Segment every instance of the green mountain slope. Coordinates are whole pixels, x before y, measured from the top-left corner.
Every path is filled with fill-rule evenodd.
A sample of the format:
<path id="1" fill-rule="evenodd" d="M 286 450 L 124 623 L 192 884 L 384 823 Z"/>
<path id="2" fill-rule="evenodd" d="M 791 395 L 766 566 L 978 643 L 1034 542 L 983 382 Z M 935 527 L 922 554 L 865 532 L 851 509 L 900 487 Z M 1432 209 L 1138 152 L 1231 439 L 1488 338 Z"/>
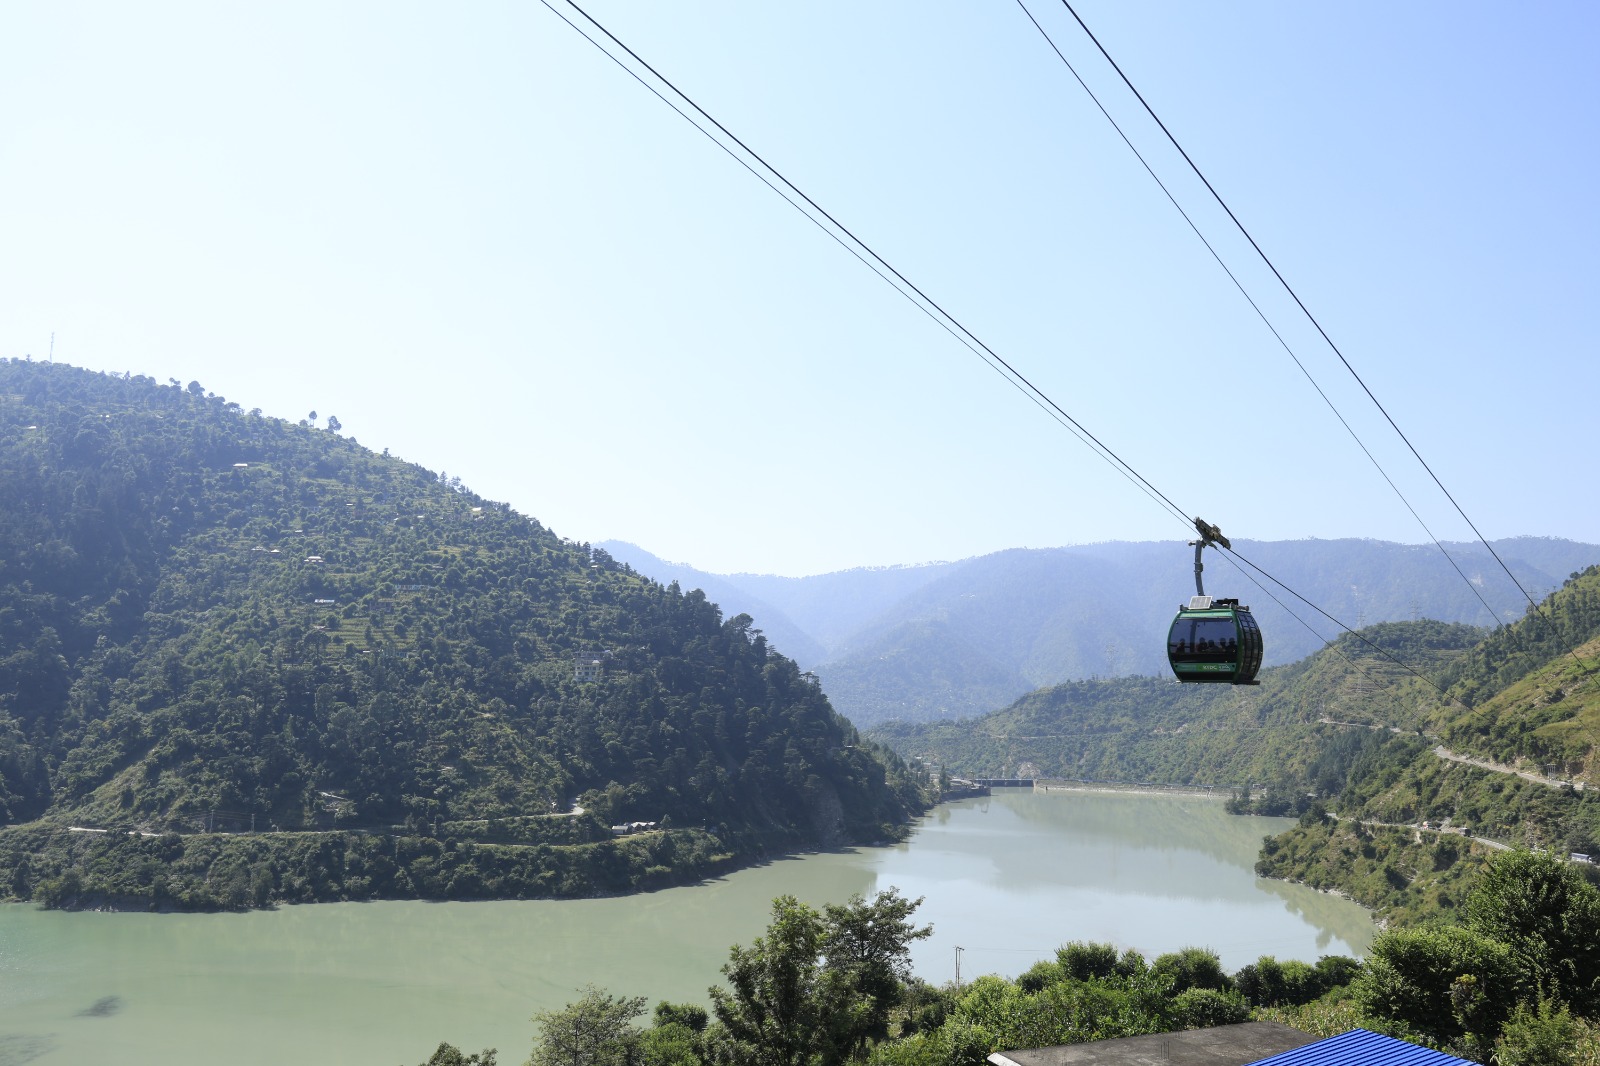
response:
<path id="1" fill-rule="evenodd" d="M 1433 738 L 1412 760 L 1353 772 L 1341 798 L 1339 810 L 1353 817 L 1408 823 L 1422 821 L 1465 827 L 1507 843 L 1557 847 L 1586 853 L 1600 849 L 1600 794 L 1591 789 L 1600 711 L 1600 567 L 1574 575 L 1534 613 L 1495 632 L 1439 672 L 1437 679 L 1452 699 L 1412 686 L 1424 707 Z"/>
<path id="2" fill-rule="evenodd" d="M 771 647 L 743 615 L 726 620 L 702 594 L 662 586 L 422 468 L 370 452 L 332 432 L 258 416 L 203 391 L 14 360 L 0 363 L 0 818 L 33 827 L 0 830 L 0 858 L 19 897 L 78 873 L 78 888 L 194 905 L 242 902 L 204 888 L 212 864 L 247 862 L 252 900 L 376 895 L 523 894 L 617 890 L 683 876 L 761 849 L 883 838 L 919 804 L 915 785 L 898 760 L 861 742 L 812 680 Z M 355 854 L 388 846 L 385 871 L 295 880 L 287 872 L 313 834 L 337 836 Z M 640 840 L 612 841 L 607 825 L 627 821 L 661 823 Z M 142 885 L 127 870 L 154 862 L 183 875 Z M 456 840 L 475 841 L 476 860 L 457 855 Z M 440 875 L 467 866 L 496 877 Z M 410 859 L 399 840 L 426 841 Z"/>
<path id="3" fill-rule="evenodd" d="M 1125 678 L 1067 683 L 1038 691 L 991 715 L 950 723 L 883 723 L 871 732 L 904 754 L 925 756 L 963 774 L 979 776 L 1038 776 L 1130 783 L 1190 784 L 1228 787 L 1277 782 L 1330 796 L 1340 790 L 1347 770 L 1361 753 L 1390 743 L 1423 720 L 1422 696 L 1403 681 L 1413 675 L 1373 648 L 1381 648 L 1415 670 L 1429 671 L 1466 652 L 1482 634 L 1470 627 L 1431 621 L 1370 626 L 1357 638 L 1346 635 L 1331 648 L 1298 663 L 1265 671 L 1257 687 L 1182 685 L 1165 678 Z"/>
<path id="4" fill-rule="evenodd" d="M 1466 832 L 1506 844 L 1590 854 L 1600 851 L 1600 794 L 1593 790 L 1596 728 L 1600 723 L 1600 683 L 1594 671 L 1600 659 L 1600 568 L 1574 574 L 1533 613 L 1495 632 L 1437 671 L 1434 681 L 1449 697 L 1424 684 L 1404 683 L 1433 734 L 1369 752 L 1352 764 L 1337 801 L 1338 825 L 1311 820 L 1266 843 L 1257 870 L 1265 875 L 1336 887 L 1388 915 L 1449 914 L 1461 891 L 1444 887 L 1443 881 L 1458 876 L 1450 857 L 1467 854 L 1456 833 Z M 1375 853 L 1369 826 L 1394 823 L 1407 829 L 1387 830 L 1394 854 Z"/>
<path id="5" fill-rule="evenodd" d="M 1516 624 L 1497 631 L 1439 677 L 1452 699 L 1433 716 L 1447 743 L 1454 747 L 1502 761 L 1563 764 L 1563 771 L 1588 781 L 1595 743 L 1600 737 L 1600 566 L 1574 574 L 1538 608 Z"/>

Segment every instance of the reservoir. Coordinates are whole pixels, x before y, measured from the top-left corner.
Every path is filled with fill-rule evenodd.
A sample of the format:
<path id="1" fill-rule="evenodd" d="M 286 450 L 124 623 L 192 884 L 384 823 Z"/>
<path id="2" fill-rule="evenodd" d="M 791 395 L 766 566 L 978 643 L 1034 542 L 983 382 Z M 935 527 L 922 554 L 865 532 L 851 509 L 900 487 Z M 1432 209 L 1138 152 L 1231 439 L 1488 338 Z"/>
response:
<path id="1" fill-rule="evenodd" d="M 469 1052 L 497 1046 L 504 1066 L 523 1062 L 532 1046 L 532 1012 L 563 1006 L 589 983 L 619 994 L 704 1003 L 732 944 L 749 942 L 764 931 L 772 898 L 787 892 L 815 906 L 896 886 L 906 897 L 926 897 L 916 917 L 935 932 L 913 949 L 916 973 L 937 984 L 953 979 L 958 945 L 964 981 L 987 972 L 1015 976 L 1068 940 L 1110 941 L 1153 956 L 1189 945 L 1212 947 L 1230 973 L 1264 954 L 1313 961 L 1321 954 L 1364 954 L 1374 932 L 1368 913 L 1344 899 L 1253 876 L 1261 836 L 1288 828 L 1291 820 L 1230 817 L 1216 798 L 998 790 L 994 796 L 945 804 L 922 820 L 907 844 L 782 858 L 700 885 L 614 899 L 471 903 L 388 902 L 308 905 L 241 914 L 60 913 L 23 905 L 0 907 L 0 1066 L 117 1062 L 123 1066 L 274 1066 L 288 1062 L 415 1066 L 444 1039 Z"/>

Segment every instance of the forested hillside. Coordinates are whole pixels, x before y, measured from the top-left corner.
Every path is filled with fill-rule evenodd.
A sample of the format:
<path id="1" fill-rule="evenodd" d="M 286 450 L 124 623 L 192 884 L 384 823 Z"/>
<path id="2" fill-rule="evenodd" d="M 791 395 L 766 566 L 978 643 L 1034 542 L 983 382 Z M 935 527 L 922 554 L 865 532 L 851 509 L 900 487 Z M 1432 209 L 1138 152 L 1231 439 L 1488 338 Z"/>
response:
<path id="1" fill-rule="evenodd" d="M 1424 697 L 1408 683 L 1413 676 L 1394 659 L 1416 671 L 1432 671 L 1466 653 L 1483 634 L 1474 628 L 1431 621 L 1374 625 L 1301 662 L 1264 671 L 1259 686 L 1181 685 L 1168 678 L 1139 677 L 1065 683 L 1029 694 L 1006 709 L 977 719 L 943 723 L 883 723 L 871 732 L 906 755 L 921 755 L 966 775 L 1048 777 L 1128 783 L 1191 784 L 1228 788 L 1258 784 L 1276 785 L 1289 794 L 1337 794 L 1351 765 L 1361 754 L 1392 742 L 1398 730 L 1410 733 L 1424 721 Z"/>
<path id="2" fill-rule="evenodd" d="M 745 615 L 727 619 L 701 594 L 659 584 L 419 466 L 374 454 L 312 418 L 294 426 L 189 386 L 11 360 L 0 364 L 0 819 L 0 876 L 16 896 L 107 894 L 189 906 L 378 895 L 526 895 L 612 891 L 673 880 L 767 848 L 884 838 L 919 805 L 917 787 L 897 758 L 862 742 L 810 678 L 770 646 Z M 659 822 L 648 832 L 613 843 L 611 823 Z"/>
<path id="3" fill-rule="evenodd" d="M 1434 717 L 1445 739 L 1454 746 L 1505 761 L 1520 759 L 1542 763 L 1559 763 L 1568 773 L 1588 775 L 1600 726 L 1600 566 L 1574 574 L 1534 612 L 1515 625 L 1494 632 L 1468 655 L 1443 672 L 1439 679 L 1451 698 Z"/>
<path id="4" fill-rule="evenodd" d="M 1410 759 L 1388 758 L 1356 769 L 1340 796 L 1339 813 L 1368 820 L 1463 827 L 1500 841 L 1586 853 L 1600 851 L 1600 794 L 1594 787 L 1596 726 L 1600 721 L 1600 567 L 1575 574 L 1534 613 L 1495 632 L 1438 672 L 1434 680 L 1446 694 L 1414 684 L 1412 690 L 1427 708 L 1427 740 Z"/>
<path id="5" fill-rule="evenodd" d="M 1600 680 L 1595 672 L 1600 643 L 1600 567 L 1574 574 L 1533 613 L 1491 634 L 1434 673 L 1430 684 L 1406 683 L 1420 710 L 1425 733 L 1370 750 L 1352 764 L 1333 806 L 1339 822 L 1311 818 L 1264 846 L 1258 873 L 1340 889 L 1387 915 L 1448 916 L 1462 895 L 1456 858 L 1470 857 L 1458 834 L 1484 837 L 1499 844 L 1545 849 L 1559 857 L 1600 852 L 1600 796 L 1594 788 L 1595 725 L 1600 712 Z M 1387 825 L 1406 827 L 1401 832 L 1372 828 Z"/>

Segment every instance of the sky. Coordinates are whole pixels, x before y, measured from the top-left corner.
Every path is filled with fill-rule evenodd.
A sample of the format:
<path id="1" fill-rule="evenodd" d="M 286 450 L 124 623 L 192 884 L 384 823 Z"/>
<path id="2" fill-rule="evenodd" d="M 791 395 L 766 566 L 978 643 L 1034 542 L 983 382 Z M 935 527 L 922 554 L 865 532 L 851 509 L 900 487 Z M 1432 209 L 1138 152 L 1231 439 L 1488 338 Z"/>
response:
<path id="1" fill-rule="evenodd" d="M 184 381 L 281 418 L 336 415 L 348 436 L 456 478 L 576 541 L 624 540 L 706 571 L 793 574 L 963 558 L 1014 547 L 1186 538 L 1186 528 L 543 5 L 57 3 L 0 7 L 0 354 Z M 1473 533 L 1057 0 L 774 4 L 593 0 L 588 11 L 962 322 L 1183 510 L 1248 539 L 1474 540 Z M 1600 542 L 1600 497 L 1589 482 L 1600 380 L 1600 208 L 1593 193 L 1600 145 L 1600 7 L 1585 3 L 1232 3 L 1078 0 L 1077 11 L 1218 190 L 1483 536 L 1543 535 Z M 1033 25 L 1031 10 L 1278 331 L 1281 345 Z"/>

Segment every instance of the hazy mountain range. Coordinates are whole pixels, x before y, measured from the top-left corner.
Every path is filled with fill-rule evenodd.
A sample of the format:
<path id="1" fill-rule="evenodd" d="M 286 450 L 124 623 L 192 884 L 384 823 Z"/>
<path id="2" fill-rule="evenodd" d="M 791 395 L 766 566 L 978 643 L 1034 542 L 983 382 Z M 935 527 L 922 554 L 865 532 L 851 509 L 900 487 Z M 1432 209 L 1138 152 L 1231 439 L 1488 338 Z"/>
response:
<path id="1" fill-rule="evenodd" d="M 836 709 L 862 726 L 888 720 L 932 720 L 985 714 L 1034 689 L 1074 679 L 1165 673 L 1164 638 L 1175 609 L 1193 593 L 1193 550 L 1181 541 L 1097 544 L 1049 549 L 1016 549 L 956 562 L 853 570 L 802 578 L 744 574 L 716 575 L 662 559 L 623 541 L 599 544 L 612 557 L 657 580 L 702 590 L 729 615 L 748 612 L 776 647 L 819 676 Z M 1447 542 L 1448 560 L 1437 547 L 1358 539 L 1234 542 L 1238 553 L 1353 629 L 1379 622 L 1428 618 L 1487 627 L 1522 617 L 1528 602 L 1483 545 Z M 1300 660 L 1343 631 L 1282 588 L 1267 584 L 1277 603 L 1219 553 L 1207 552 L 1206 588 L 1213 595 L 1236 596 L 1251 606 L 1265 631 L 1267 666 Z M 1493 542 L 1493 548 L 1535 600 L 1541 599 L 1574 572 L 1600 560 L 1600 545 L 1553 538 L 1519 537 Z"/>

